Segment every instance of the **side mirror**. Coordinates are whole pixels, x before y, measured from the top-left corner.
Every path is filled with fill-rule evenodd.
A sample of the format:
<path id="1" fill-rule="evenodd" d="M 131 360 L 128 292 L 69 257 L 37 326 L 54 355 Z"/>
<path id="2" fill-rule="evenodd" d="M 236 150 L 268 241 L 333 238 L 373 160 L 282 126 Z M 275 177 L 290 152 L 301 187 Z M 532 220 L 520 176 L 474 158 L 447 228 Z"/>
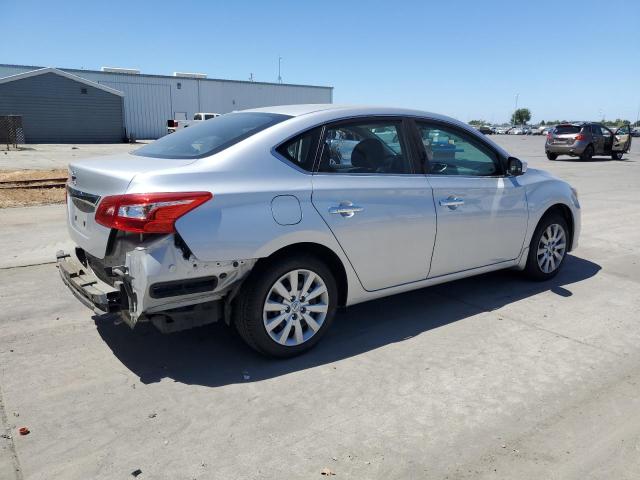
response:
<path id="1" fill-rule="evenodd" d="M 513 157 L 509 157 L 507 163 L 507 173 L 511 176 L 518 176 L 524 174 L 527 170 L 527 164 L 517 158 Z"/>

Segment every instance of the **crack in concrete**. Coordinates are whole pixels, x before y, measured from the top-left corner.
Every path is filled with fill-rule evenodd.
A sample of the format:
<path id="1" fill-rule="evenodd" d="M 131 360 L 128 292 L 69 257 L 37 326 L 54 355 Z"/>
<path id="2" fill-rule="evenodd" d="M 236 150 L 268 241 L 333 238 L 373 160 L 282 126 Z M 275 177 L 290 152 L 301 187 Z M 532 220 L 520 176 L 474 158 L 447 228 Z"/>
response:
<path id="1" fill-rule="evenodd" d="M 537 325 L 512 317 L 501 312 L 501 317 L 507 320 L 524 325 L 530 328 L 554 335 L 579 344 L 585 346 L 613 355 L 619 358 L 625 358 L 625 355 L 583 341 L 566 335 Z M 494 313 L 496 310 L 488 308 L 482 305 L 477 304 L 442 293 L 438 292 L 434 292 L 435 294 L 447 299 L 458 302 L 478 310 L 482 313 Z"/>
<path id="2" fill-rule="evenodd" d="M 11 457 L 14 469 L 16 480 L 23 480 L 23 475 L 12 434 L 9 424 L 5 409 L 4 396 L 3 398 L 2 388 L 0 385 L 0 421 L 8 437 L 7 441 L 9 442 L 9 450 L 11 453 Z"/>
<path id="3" fill-rule="evenodd" d="M 0 271 L 3 270 L 8 270 L 20 268 L 26 268 L 30 267 L 47 265 L 54 264 L 57 262 L 55 261 L 48 261 L 46 262 L 38 263 L 23 265 L 18 265 L 6 267 L 0 267 Z"/>

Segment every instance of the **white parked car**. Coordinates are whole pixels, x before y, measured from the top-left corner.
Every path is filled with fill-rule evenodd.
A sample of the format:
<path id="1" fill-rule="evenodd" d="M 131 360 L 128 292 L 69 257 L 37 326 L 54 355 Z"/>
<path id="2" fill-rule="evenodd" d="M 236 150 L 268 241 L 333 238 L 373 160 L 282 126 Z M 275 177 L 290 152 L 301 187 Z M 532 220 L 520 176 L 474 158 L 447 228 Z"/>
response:
<path id="1" fill-rule="evenodd" d="M 118 312 L 129 327 L 149 320 L 164 333 L 220 320 L 234 325 L 249 345 L 264 354 L 283 357 L 299 354 L 316 344 L 331 325 L 337 308 L 500 269 L 516 268 L 537 280 L 551 279 L 563 266 L 567 253 L 577 246 L 581 222 L 577 193 L 570 185 L 546 172 L 532 169 L 473 128 L 448 117 L 414 110 L 323 105 L 298 105 L 257 109 L 227 114 L 166 136 L 129 154 L 71 162 L 67 199 L 69 233 L 77 246 L 72 253 L 57 253 L 61 278 L 80 301 L 99 312 Z"/>
<path id="2" fill-rule="evenodd" d="M 199 122 L 204 121 L 215 118 L 221 115 L 218 113 L 213 113 L 199 112 L 194 114 L 193 120 L 167 120 L 167 133 L 173 133 L 177 130 L 188 127 Z"/>

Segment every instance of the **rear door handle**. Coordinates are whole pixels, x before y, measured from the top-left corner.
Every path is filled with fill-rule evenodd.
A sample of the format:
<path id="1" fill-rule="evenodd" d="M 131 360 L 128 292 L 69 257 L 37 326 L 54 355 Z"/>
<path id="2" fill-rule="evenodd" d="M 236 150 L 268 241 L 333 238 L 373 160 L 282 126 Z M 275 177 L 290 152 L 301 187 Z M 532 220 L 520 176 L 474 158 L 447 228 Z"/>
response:
<path id="1" fill-rule="evenodd" d="M 349 218 L 355 215 L 355 213 L 362 212 L 365 208 L 358 206 L 354 205 L 350 202 L 345 202 L 337 206 L 329 207 L 328 211 L 331 214 L 339 214 L 344 217 Z"/>
<path id="2" fill-rule="evenodd" d="M 465 204 L 464 200 L 461 198 L 453 196 L 451 196 L 446 199 L 440 200 L 439 202 L 440 206 L 447 207 L 454 209 Z"/>

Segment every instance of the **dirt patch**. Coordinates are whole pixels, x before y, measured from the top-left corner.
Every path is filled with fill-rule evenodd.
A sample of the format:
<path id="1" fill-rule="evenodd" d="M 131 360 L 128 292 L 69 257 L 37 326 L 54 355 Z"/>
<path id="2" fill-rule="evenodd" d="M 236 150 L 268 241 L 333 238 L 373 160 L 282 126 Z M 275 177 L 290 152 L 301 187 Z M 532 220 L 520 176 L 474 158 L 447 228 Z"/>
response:
<path id="1" fill-rule="evenodd" d="M 0 170 L 0 182 L 28 180 L 35 180 L 51 178 L 63 178 L 68 176 L 68 169 L 38 170 L 23 170 Z"/>
<path id="2" fill-rule="evenodd" d="M 0 188 L 0 208 L 16 207 L 60 203 L 64 203 L 65 199 L 65 188 L 17 188 Z M 68 174 L 67 169 L 55 169 L 53 170 L 10 170 L 0 171 L 0 182 L 4 182 L 34 180 L 39 180 L 53 178 L 65 178 Z"/>

